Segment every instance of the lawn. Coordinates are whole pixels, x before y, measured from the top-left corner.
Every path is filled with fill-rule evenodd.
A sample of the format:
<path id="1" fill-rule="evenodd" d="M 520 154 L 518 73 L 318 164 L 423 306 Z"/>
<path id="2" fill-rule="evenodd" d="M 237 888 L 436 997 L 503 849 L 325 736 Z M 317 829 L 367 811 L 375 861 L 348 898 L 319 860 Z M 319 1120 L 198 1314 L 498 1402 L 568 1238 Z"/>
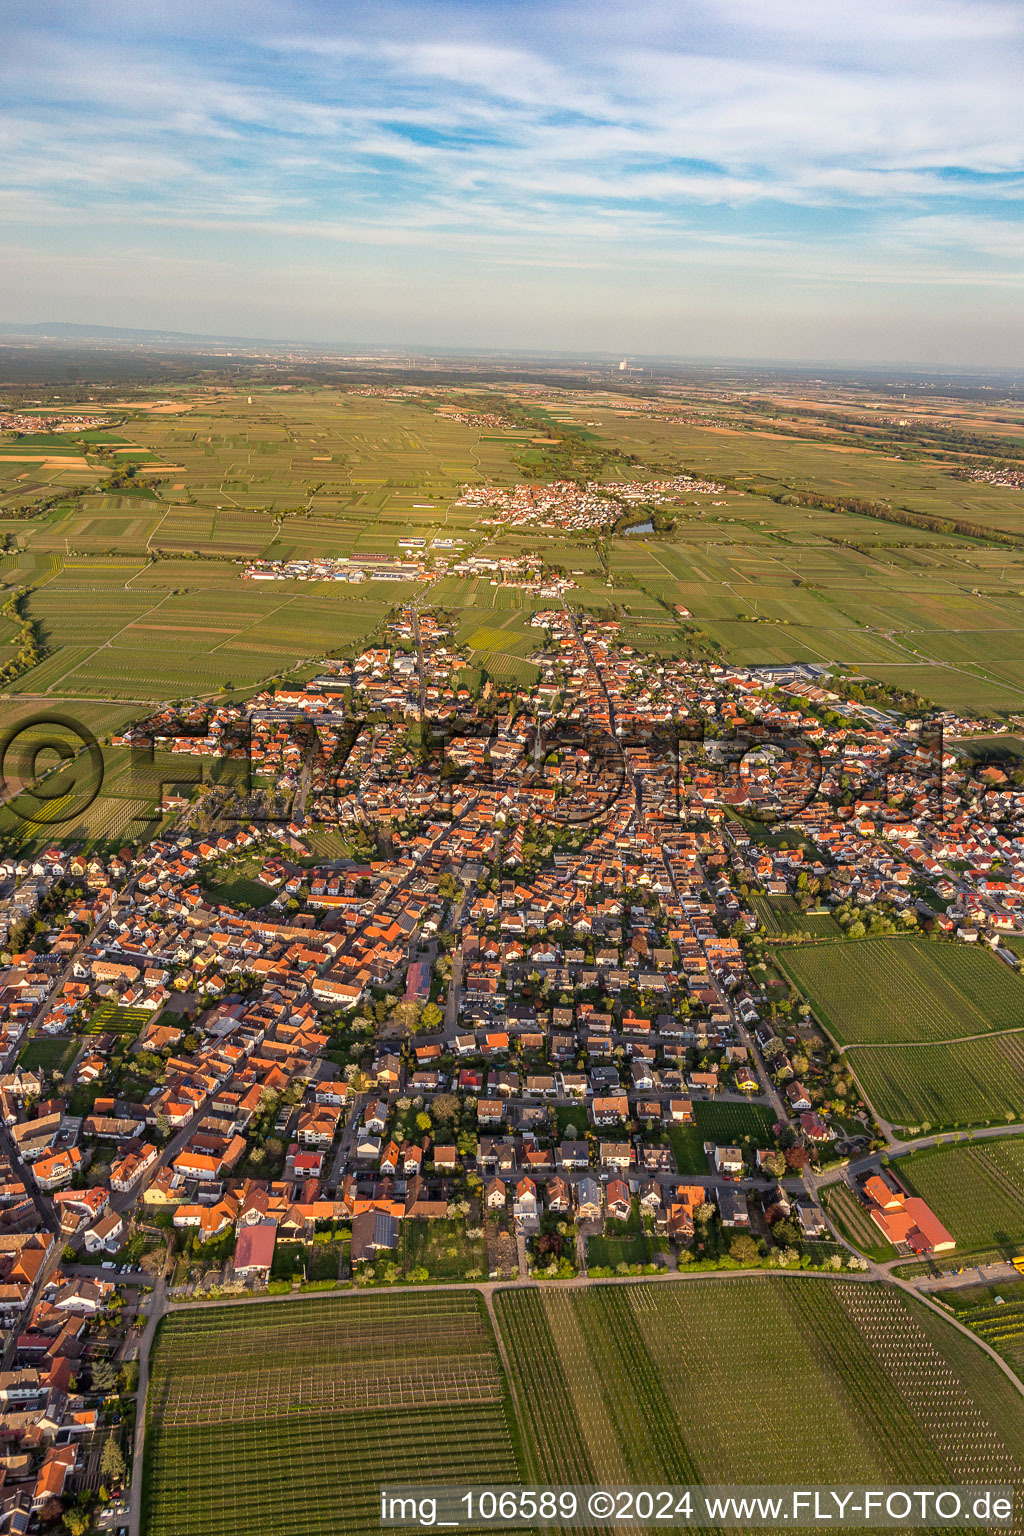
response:
<path id="1" fill-rule="evenodd" d="M 225 904 L 242 911 L 263 908 L 273 901 L 278 893 L 276 889 L 267 886 L 248 876 L 239 873 L 225 871 L 203 881 L 211 902 Z"/>
<path id="2" fill-rule="evenodd" d="M 220 1536 L 237 1526 L 243 1509 L 245 1529 L 282 1536 L 335 1536 L 379 1530 L 379 1488 L 390 1482 L 478 1481 L 483 1472 L 513 1486 L 523 1480 L 515 1449 L 516 1432 L 491 1328 L 479 1294 L 425 1291 L 392 1295 L 374 1293 L 178 1312 L 164 1320 L 154 1350 L 148 1402 L 147 1448 L 142 1527 L 145 1536 Z"/>
<path id="3" fill-rule="evenodd" d="M 698 1100 L 693 1105 L 695 1124 L 688 1126 L 669 1124 L 667 1131 L 679 1172 L 700 1174 L 708 1172 L 708 1161 L 704 1151 L 704 1143 L 708 1141 L 721 1145 L 737 1145 L 746 1150 L 771 1146 L 776 1116 L 768 1106 L 762 1104 L 716 1100 Z"/>
<path id="4" fill-rule="evenodd" d="M 42 1070 L 58 1078 L 66 1069 L 74 1058 L 79 1042 L 73 1037 L 36 1035 L 30 1038 L 18 1057 L 18 1065 L 27 1070 Z"/>
<path id="5" fill-rule="evenodd" d="M 839 1044 L 888 1043 L 947 1040 L 1024 1027 L 1024 981 L 985 948 L 918 938 L 878 938 L 778 949 L 777 962 L 793 983 L 807 996 L 819 1020 Z"/>
<path id="6" fill-rule="evenodd" d="M 819 1279 L 762 1276 L 726 1282 L 696 1279 L 680 1284 L 597 1286 L 579 1291 L 498 1291 L 495 1303 L 528 1433 L 528 1476 L 558 1482 L 755 1484 L 765 1479 L 765 1445 L 771 1444 L 771 1481 L 778 1483 L 895 1483 L 927 1478 L 937 1482 L 1014 1481 L 1024 1469 L 1024 1405 L 994 1364 L 937 1318 L 890 1287 Z"/>
<path id="7" fill-rule="evenodd" d="M 927 1201 L 957 1241 L 957 1252 L 995 1248 L 1014 1255 L 1024 1250 L 1024 1137 L 1006 1137 L 930 1147 L 901 1159 L 895 1165 L 901 1179 Z"/>
<path id="8" fill-rule="evenodd" d="M 647 1264 L 658 1262 L 659 1256 L 665 1252 L 667 1245 L 666 1241 L 641 1232 L 628 1236 L 620 1237 L 597 1235 L 587 1238 L 587 1260 L 588 1268 L 608 1266 L 614 1269 L 619 1264 Z"/>

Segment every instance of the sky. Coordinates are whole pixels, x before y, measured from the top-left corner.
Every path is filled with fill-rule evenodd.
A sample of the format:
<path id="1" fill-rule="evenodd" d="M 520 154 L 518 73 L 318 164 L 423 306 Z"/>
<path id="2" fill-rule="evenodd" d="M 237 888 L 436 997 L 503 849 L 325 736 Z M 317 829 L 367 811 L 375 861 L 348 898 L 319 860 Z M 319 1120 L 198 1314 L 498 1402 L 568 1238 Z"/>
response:
<path id="1" fill-rule="evenodd" d="M 0 321 L 56 320 L 353 345 L 560 350 L 624 355 L 1024 366 L 1024 5 L 1021 0 L 470 0 L 75 0 L 4 0 L 0 77 Z"/>

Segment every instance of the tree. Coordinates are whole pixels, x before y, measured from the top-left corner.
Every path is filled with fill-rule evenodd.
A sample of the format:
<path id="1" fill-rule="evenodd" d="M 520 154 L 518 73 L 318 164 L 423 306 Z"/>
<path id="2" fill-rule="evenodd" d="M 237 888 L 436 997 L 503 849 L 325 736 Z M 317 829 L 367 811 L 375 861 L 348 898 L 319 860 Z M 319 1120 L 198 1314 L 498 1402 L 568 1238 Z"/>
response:
<path id="1" fill-rule="evenodd" d="M 435 1003 L 429 1002 L 424 1005 L 420 1020 L 421 1027 L 424 1031 L 433 1032 L 441 1025 L 444 1017 L 443 1010 Z"/>
<path id="2" fill-rule="evenodd" d="M 736 1262 L 746 1267 L 754 1266 L 759 1258 L 759 1251 L 756 1243 L 752 1237 L 741 1233 L 734 1237 L 730 1243 L 729 1250 L 730 1257 Z"/>
<path id="3" fill-rule="evenodd" d="M 64 1513 L 64 1523 L 71 1536 L 86 1536 L 91 1524 L 89 1513 L 83 1509 L 73 1508 Z"/>
<path id="4" fill-rule="evenodd" d="M 400 1001 L 396 1004 L 391 1015 L 392 1022 L 404 1032 L 408 1034 L 416 1033 L 420 1027 L 421 1021 L 419 1004 L 413 999 Z"/>
<path id="5" fill-rule="evenodd" d="M 97 1391 L 105 1394 L 111 1391 L 115 1385 L 117 1373 L 114 1364 L 109 1361 L 102 1360 L 97 1362 L 93 1370 L 93 1385 Z"/>
<path id="6" fill-rule="evenodd" d="M 113 1484 L 119 1484 L 123 1479 L 125 1472 L 125 1462 L 117 1438 L 111 1434 L 105 1441 L 101 1458 L 101 1474 Z"/>
<path id="7" fill-rule="evenodd" d="M 424 1134 L 430 1131 L 432 1124 L 430 1115 L 422 1111 L 416 1117 L 416 1125 L 419 1131 Z"/>

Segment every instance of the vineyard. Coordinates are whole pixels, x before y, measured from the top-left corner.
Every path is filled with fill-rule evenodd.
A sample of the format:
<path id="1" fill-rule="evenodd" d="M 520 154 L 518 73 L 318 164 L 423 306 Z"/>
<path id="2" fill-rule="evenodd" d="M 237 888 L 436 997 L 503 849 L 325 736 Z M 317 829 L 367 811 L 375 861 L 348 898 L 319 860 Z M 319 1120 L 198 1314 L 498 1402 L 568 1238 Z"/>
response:
<path id="1" fill-rule="evenodd" d="M 877 1226 L 872 1220 L 865 1206 L 844 1183 L 836 1183 L 822 1188 L 822 1204 L 831 1223 L 839 1233 L 860 1252 L 871 1258 L 882 1261 L 892 1258 L 895 1250 L 886 1242 Z"/>
<path id="2" fill-rule="evenodd" d="M 942 1045 L 900 1046 L 881 1048 L 851 1048 L 845 1057 L 878 1115 L 901 1128 L 947 1128 L 1000 1123 L 1018 1118 L 1024 1111 L 1024 1033 L 1013 1033 Z"/>
<path id="3" fill-rule="evenodd" d="M 333 1536 L 379 1529 L 379 1488 L 386 1482 L 476 1481 L 482 1467 L 493 1477 L 519 1482 L 513 1426 L 492 1333 L 479 1295 L 469 1292 L 353 1296 L 256 1307 L 228 1307 L 172 1314 L 164 1323 L 154 1351 L 148 1402 L 144 1529 L 146 1536 L 220 1536 L 239 1525 L 281 1536 Z"/>
<path id="4" fill-rule="evenodd" d="M 968 1144 L 953 1144 L 924 1149 L 898 1162 L 899 1176 L 932 1207 L 957 1240 L 958 1250 L 997 1248 L 1015 1253 L 1024 1249 L 1024 1141 L 1020 1138 L 1009 1137 Z"/>
<path id="5" fill-rule="evenodd" d="M 529 1476 L 564 1481 L 753 1483 L 763 1479 L 766 1445 L 771 1447 L 772 1481 L 889 1480 L 1018 1481 L 1023 1474 L 1024 1412 L 1018 1403 L 991 1412 L 994 1367 L 975 1351 L 954 1360 L 933 1334 L 930 1317 L 887 1287 L 762 1276 L 728 1283 L 696 1280 L 684 1284 L 592 1287 L 584 1291 L 502 1292 L 495 1298 L 499 1322 L 512 1362 L 516 1398 L 524 1415 Z"/>
<path id="6" fill-rule="evenodd" d="M 894 1043 L 941 1041 L 1017 1028 L 1024 1026 L 1024 982 L 986 949 L 924 939 L 880 938 L 780 949 L 776 959 L 791 981 L 806 995 L 820 1021 L 839 1044 Z"/>
<path id="7" fill-rule="evenodd" d="M 758 918 L 760 925 L 770 938 L 782 938 L 805 933 L 817 938 L 837 937 L 841 930 L 830 912 L 804 912 L 791 895 L 764 895 L 751 891 L 748 901 Z"/>
<path id="8" fill-rule="evenodd" d="M 1024 1297 L 1011 1296 L 1000 1303 L 990 1301 L 958 1313 L 960 1319 L 977 1332 L 980 1337 L 1005 1358 L 1018 1374 L 1024 1369 Z M 1015 1292 L 1015 1286 L 1003 1288 Z"/>
<path id="9" fill-rule="evenodd" d="M 154 1017 L 151 1010 L 140 1008 L 123 1008 L 110 1003 L 103 1003 L 96 1010 L 83 1030 L 83 1034 L 94 1035 L 102 1033 L 111 1033 L 135 1036 L 139 1033 L 145 1023 Z"/>
<path id="10" fill-rule="evenodd" d="M 708 1160 L 704 1150 L 704 1142 L 710 1141 L 723 1145 L 739 1145 L 742 1149 L 768 1147 L 772 1144 L 776 1115 L 764 1104 L 718 1100 L 699 1100 L 694 1103 L 694 1124 L 689 1126 L 669 1125 L 668 1134 L 679 1173 L 704 1174 L 708 1168 Z"/>

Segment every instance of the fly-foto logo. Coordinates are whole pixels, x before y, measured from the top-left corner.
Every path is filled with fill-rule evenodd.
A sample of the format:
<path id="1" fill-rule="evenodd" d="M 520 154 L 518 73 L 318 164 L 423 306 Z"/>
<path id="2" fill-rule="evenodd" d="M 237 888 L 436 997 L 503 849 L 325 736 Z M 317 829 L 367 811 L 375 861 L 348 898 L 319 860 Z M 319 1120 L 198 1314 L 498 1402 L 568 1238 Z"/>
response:
<path id="1" fill-rule="evenodd" d="M 410 723 L 403 714 L 310 716 L 294 711 L 220 721 L 211 714 L 163 727 L 159 736 L 140 726 L 127 746 L 104 750 L 89 728 L 69 714 L 44 712 L 19 719 L 0 739 L 0 790 L 11 814 L 35 826 L 61 828 L 79 818 L 101 791 L 112 761 L 123 772 L 122 752 L 129 754 L 126 786 L 133 797 L 160 806 L 169 788 L 190 793 L 199 785 L 227 790 L 220 813 L 226 820 L 288 819 L 299 787 L 317 816 L 327 818 L 363 801 L 369 791 L 433 817 L 451 815 L 467 795 L 487 793 L 507 813 L 569 828 L 607 821 L 616 810 L 652 812 L 665 821 L 689 823 L 717 807 L 770 826 L 796 819 L 824 796 L 835 808 L 870 803 L 884 822 L 939 826 L 944 818 L 942 727 L 937 722 L 896 738 L 873 761 L 852 766 L 819 730 L 812 736 L 749 725 L 712 735 L 699 720 L 610 729 L 603 723 L 556 716 L 508 729 L 493 717 L 471 713 Z"/>

